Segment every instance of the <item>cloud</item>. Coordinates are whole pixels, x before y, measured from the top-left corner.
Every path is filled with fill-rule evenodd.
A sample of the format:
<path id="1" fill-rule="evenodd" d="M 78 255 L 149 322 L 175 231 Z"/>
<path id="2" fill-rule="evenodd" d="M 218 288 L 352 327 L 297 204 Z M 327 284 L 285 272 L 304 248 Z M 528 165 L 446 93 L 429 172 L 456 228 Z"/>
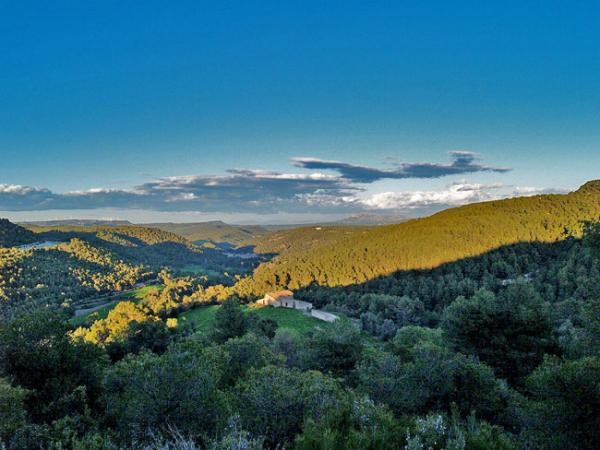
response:
<path id="1" fill-rule="evenodd" d="M 299 157 L 291 158 L 295 166 L 307 169 L 335 170 L 346 180 L 359 183 L 370 183 L 384 179 L 431 178 L 437 178 L 450 175 L 455 175 L 479 172 L 495 172 L 502 173 L 512 170 L 506 167 L 496 167 L 479 164 L 480 157 L 476 153 L 464 151 L 453 151 L 449 152 L 451 163 L 403 163 L 392 169 L 379 169 L 338 161 L 321 159 L 309 157 Z"/>
<path id="2" fill-rule="evenodd" d="M 286 173 L 244 169 L 242 170 L 230 170 L 226 175 L 198 175 L 166 177 L 151 181 L 127 190 L 109 189 L 101 188 L 60 193 L 56 193 L 49 190 L 17 185 L 0 185 L 0 210 L 12 211 L 78 209 L 115 208 L 156 210 L 163 211 L 246 212 L 265 212 L 292 211 L 299 206 L 318 209 L 320 205 L 302 200 L 306 196 L 317 193 L 326 193 L 333 198 L 343 198 L 362 190 L 339 177 L 317 173 L 302 174 L 298 173 Z"/>
<path id="3" fill-rule="evenodd" d="M 465 181 L 450 184 L 445 190 L 439 191 L 418 191 L 396 192 L 386 192 L 375 194 L 366 199 L 362 200 L 362 204 L 369 208 L 378 209 L 387 209 L 402 210 L 431 207 L 434 206 L 439 208 L 443 207 L 456 206 L 471 203 L 491 200 L 503 197 L 497 191 L 504 186 L 500 184 L 472 184 Z"/>
<path id="4" fill-rule="evenodd" d="M 569 191 L 565 189 L 547 188 L 527 187 L 516 187 L 513 192 L 513 196 L 530 196 L 552 194 L 564 194 Z"/>
<path id="5" fill-rule="evenodd" d="M 355 212 L 373 209 L 399 209 L 414 210 L 419 208 L 450 206 L 500 197 L 498 185 L 471 184 L 465 181 L 451 184 L 444 191 L 419 191 L 387 192 L 369 195 L 364 185 L 383 179 L 427 178 L 481 171 L 504 172 L 510 169 L 482 165 L 475 154 L 468 152 L 451 152 L 451 163 L 404 163 L 391 170 L 365 167 L 337 161 L 329 161 L 312 158 L 292 158 L 296 166 L 310 171 L 286 172 L 245 169 L 232 169 L 217 175 L 206 174 L 163 177 L 126 189 L 97 188 L 59 193 L 48 189 L 12 184 L 0 184 L 0 211 L 37 211 L 111 209 L 179 212 L 276 214 L 281 213 L 330 213 Z M 538 192 L 528 188 L 515 188 L 526 195 L 533 195 Z M 327 173 L 326 170 L 336 170 L 337 174 Z"/>

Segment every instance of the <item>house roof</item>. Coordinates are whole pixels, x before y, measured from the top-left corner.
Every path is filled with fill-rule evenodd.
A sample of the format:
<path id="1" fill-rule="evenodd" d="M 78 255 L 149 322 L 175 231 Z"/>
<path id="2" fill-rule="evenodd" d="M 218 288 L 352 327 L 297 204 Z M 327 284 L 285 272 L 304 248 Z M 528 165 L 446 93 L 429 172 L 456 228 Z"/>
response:
<path id="1" fill-rule="evenodd" d="M 280 298 L 291 297 L 293 297 L 293 292 L 289 290 L 280 290 L 282 291 L 270 292 L 265 295 L 268 296 L 276 300 Z"/>

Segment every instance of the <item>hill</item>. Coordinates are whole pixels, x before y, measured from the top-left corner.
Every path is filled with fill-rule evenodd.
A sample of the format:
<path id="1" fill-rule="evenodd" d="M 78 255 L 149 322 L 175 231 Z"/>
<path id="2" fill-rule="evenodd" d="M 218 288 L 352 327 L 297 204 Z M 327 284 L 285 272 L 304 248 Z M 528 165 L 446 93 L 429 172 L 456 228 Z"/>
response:
<path id="1" fill-rule="evenodd" d="M 260 226 L 254 226 L 250 225 L 246 226 L 227 224 L 221 221 L 209 221 L 211 222 L 189 223 L 160 223 L 146 224 L 143 226 L 159 229 L 179 235 L 192 242 L 210 242 L 216 244 L 227 243 L 236 246 L 248 245 L 252 244 L 255 239 L 266 234 L 268 230 Z"/>
<path id="2" fill-rule="evenodd" d="M 383 225 L 400 223 L 409 219 L 405 216 L 401 215 L 387 214 L 373 214 L 363 213 L 361 214 L 357 214 L 338 221 L 332 224 L 339 225 L 348 225 L 352 226 L 357 225 Z"/>
<path id="3" fill-rule="evenodd" d="M 600 218 L 600 181 L 592 181 L 574 192 L 562 195 L 558 194 L 516 198 L 468 205 L 443 211 L 427 218 L 417 219 L 398 224 L 344 232 L 334 228 L 328 238 L 312 242 L 312 246 L 296 245 L 277 245 L 277 239 L 270 235 L 268 244 L 258 244 L 257 250 L 279 250 L 280 255 L 270 262 L 258 267 L 251 278 L 244 279 L 234 288 L 242 295 L 257 295 L 275 288 L 297 289 L 314 283 L 326 286 L 349 285 L 359 283 L 402 270 L 427 269 L 460 259 L 475 256 L 502 246 L 522 242 L 552 242 L 563 239 L 570 235 L 579 236 L 582 230 L 582 221 Z M 302 230 L 291 230 L 292 234 Z"/>
<path id="4" fill-rule="evenodd" d="M 176 234 L 153 228 L 134 226 L 51 226 L 44 227 L 29 225 L 27 229 L 3 220 L 1 224 L 3 242 L 11 244 L 9 248 L 0 248 L 0 317 L 24 309 L 32 309 L 39 305 L 72 306 L 83 300 L 129 289 L 139 282 L 155 278 L 157 273 L 165 266 L 181 273 L 192 266 L 205 284 L 222 283 L 229 285 L 234 283 L 234 275 L 248 273 L 259 261 L 231 257 L 224 251 L 197 246 Z M 57 244 L 49 248 L 20 248 L 13 246 L 36 241 L 51 241 Z"/>
<path id="5" fill-rule="evenodd" d="M 132 225 L 132 223 L 126 220 L 114 220 L 106 219 L 108 220 L 96 219 L 66 219 L 64 220 L 33 221 L 23 222 L 19 223 L 20 225 L 27 226 L 53 227 L 64 226 L 78 226 L 82 227 L 93 226 L 113 226 Z"/>
<path id="6" fill-rule="evenodd" d="M 6 219 L 0 219 L 0 247 L 11 247 L 31 243 L 36 241 L 36 236 L 31 231 L 12 223 Z"/>
<path id="7" fill-rule="evenodd" d="M 369 227 L 330 225 L 312 225 L 310 226 L 301 226 L 272 231 L 256 239 L 254 250 L 256 253 L 269 254 L 281 254 L 293 252 L 306 252 L 311 250 L 353 235 L 363 235 Z"/>

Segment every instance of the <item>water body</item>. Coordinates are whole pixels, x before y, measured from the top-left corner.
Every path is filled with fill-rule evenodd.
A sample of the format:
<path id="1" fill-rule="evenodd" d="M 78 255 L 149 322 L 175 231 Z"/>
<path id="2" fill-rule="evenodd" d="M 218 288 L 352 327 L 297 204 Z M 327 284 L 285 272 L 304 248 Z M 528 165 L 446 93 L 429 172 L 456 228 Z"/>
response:
<path id="1" fill-rule="evenodd" d="M 26 250 L 35 249 L 33 250 L 51 248 L 58 246 L 60 242 L 50 241 L 44 241 L 40 242 L 37 242 L 23 245 L 16 247 L 22 250 Z"/>

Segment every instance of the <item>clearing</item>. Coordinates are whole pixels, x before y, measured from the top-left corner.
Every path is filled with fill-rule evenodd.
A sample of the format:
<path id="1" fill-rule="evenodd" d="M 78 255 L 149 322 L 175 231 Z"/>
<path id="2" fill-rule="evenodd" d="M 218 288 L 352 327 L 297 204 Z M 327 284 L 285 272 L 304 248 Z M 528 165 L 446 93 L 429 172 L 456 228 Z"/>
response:
<path id="1" fill-rule="evenodd" d="M 245 313 L 253 312 L 257 314 L 261 317 L 275 320 L 280 328 L 284 328 L 293 329 L 303 334 L 317 327 L 325 328 L 331 326 L 331 324 L 306 315 L 301 311 L 283 308 L 274 308 L 270 307 L 258 308 L 249 308 L 244 305 L 242 307 Z M 201 306 L 183 313 L 177 318 L 183 323 L 187 322 L 193 324 L 198 332 L 203 333 L 207 332 L 213 327 L 215 320 L 215 315 L 221 305 L 211 305 L 209 306 Z"/>

